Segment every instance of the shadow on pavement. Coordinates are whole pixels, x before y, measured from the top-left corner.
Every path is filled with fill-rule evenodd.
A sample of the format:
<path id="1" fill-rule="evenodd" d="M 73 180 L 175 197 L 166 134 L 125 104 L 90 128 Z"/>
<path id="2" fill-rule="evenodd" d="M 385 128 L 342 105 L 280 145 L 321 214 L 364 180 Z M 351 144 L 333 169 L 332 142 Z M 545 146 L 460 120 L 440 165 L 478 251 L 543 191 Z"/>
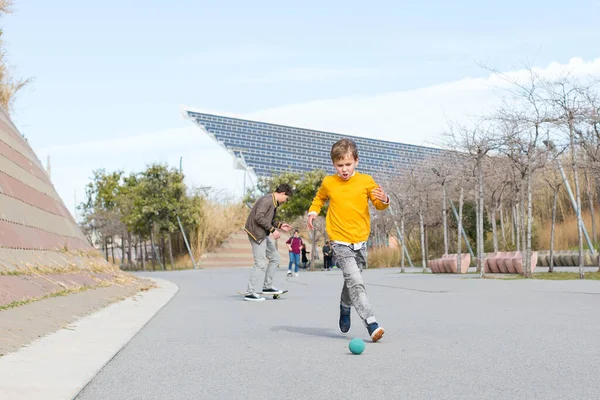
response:
<path id="1" fill-rule="evenodd" d="M 312 336 L 323 337 L 328 337 L 349 340 L 338 332 L 332 329 L 328 328 L 301 327 L 291 326 L 275 326 L 271 328 L 271 331 L 278 332 L 284 331 L 294 333 Z"/>

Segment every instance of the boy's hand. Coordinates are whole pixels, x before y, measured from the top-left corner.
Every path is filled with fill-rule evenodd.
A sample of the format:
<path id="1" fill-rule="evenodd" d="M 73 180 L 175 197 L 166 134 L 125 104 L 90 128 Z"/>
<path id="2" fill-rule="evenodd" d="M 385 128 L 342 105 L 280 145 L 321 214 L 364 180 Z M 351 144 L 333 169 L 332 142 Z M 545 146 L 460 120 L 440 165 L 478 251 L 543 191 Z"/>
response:
<path id="1" fill-rule="evenodd" d="M 388 198 L 387 194 L 385 192 L 381 186 L 380 186 L 375 189 L 372 192 L 375 197 L 383 202 L 387 202 Z"/>
<path id="2" fill-rule="evenodd" d="M 280 229 L 281 229 L 286 232 L 287 232 L 291 229 L 291 225 L 286 223 L 284 223 L 282 224 Z"/>
<path id="3" fill-rule="evenodd" d="M 274 239 L 279 239 L 281 235 L 279 231 L 278 230 L 274 230 L 272 234 Z"/>
<path id="4" fill-rule="evenodd" d="M 307 227 L 309 230 L 313 230 L 313 221 L 316 216 L 315 214 L 311 214 L 308 216 Z"/>

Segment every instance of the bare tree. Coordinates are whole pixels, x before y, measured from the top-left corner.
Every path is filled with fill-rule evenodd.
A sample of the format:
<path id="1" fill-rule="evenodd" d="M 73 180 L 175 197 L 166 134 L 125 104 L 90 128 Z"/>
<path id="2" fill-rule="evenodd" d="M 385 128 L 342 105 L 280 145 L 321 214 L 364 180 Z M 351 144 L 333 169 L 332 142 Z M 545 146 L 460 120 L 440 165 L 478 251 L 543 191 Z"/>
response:
<path id="1" fill-rule="evenodd" d="M 552 168 L 550 171 L 546 171 L 543 175 L 545 181 L 552 190 L 553 194 L 551 217 L 551 233 L 550 238 L 549 261 L 549 271 L 551 274 L 554 270 L 554 245 L 555 231 L 557 208 L 557 203 L 559 190 L 562 185 L 562 179 L 557 173 L 556 169 Z"/>
<path id="2" fill-rule="evenodd" d="M 584 176 L 585 188 L 589 210 L 591 218 L 592 234 L 592 241 L 595 243 L 597 239 L 595 218 L 594 199 L 594 194 L 592 189 L 592 185 L 590 172 L 588 168 L 584 166 L 583 172 Z"/>
<path id="3" fill-rule="evenodd" d="M 496 114 L 495 118 L 499 123 L 503 141 L 502 151 L 506 154 L 519 174 L 520 212 L 520 217 L 517 221 L 520 228 L 521 238 L 525 242 L 517 246 L 524 250 L 523 272 L 526 277 L 531 278 L 531 250 L 533 217 L 532 186 L 532 177 L 535 171 L 543 166 L 545 159 L 545 151 L 540 147 L 540 143 L 543 138 L 543 127 L 554 120 L 549 104 L 545 99 L 546 92 L 543 79 L 530 68 L 527 81 L 521 81 L 499 74 L 504 79 L 511 84 L 508 97 L 503 98 L 503 105 Z M 526 214 L 525 224 L 522 221 Z M 548 134 L 544 139 L 549 140 Z"/>
<path id="4" fill-rule="evenodd" d="M 510 174 L 506 172 L 511 170 L 509 169 L 504 157 L 497 156 L 489 159 L 489 161 L 486 166 L 487 171 L 486 176 L 486 186 L 488 187 L 489 199 L 489 215 L 492 228 L 493 251 L 498 253 L 499 249 L 497 221 L 498 220 L 497 216 L 500 212 L 501 227 L 504 240 L 504 229 L 502 221 L 502 204 L 505 191 L 510 182 Z M 507 246 L 505 242 L 503 246 Z"/>
<path id="5" fill-rule="evenodd" d="M 459 193 L 458 198 L 457 234 L 457 248 L 456 252 L 457 266 L 457 273 L 460 274 L 462 269 L 462 243 L 463 221 L 463 211 L 465 191 L 465 187 L 468 187 L 471 183 L 470 174 L 472 175 L 473 169 L 469 162 L 463 154 L 455 154 L 454 161 L 455 173 L 452 180 Z"/>
<path id="6" fill-rule="evenodd" d="M 431 159 L 431 168 L 434 174 L 436 183 L 441 186 L 442 198 L 442 202 L 441 206 L 442 210 L 442 223 L 444 247 L 444 254 L 449 254 L 449 248 L 448 223 L 447 221 L 448 211 L 448 202 L 447 198 L 448 190 L 448 186 L 456 167 L 455 163 L 456 159 L 455 155 L 451 153 L 447 153 L 442 156 Z"/>
<path id="7" fill-rule="evenodd" d="M 410 176 L 411 192 L 413 195 L 413 204 L 415 208 L 419 219 L 420 237 L 420 242 L 423 272 L 425 272 L 427 268 L 427 245 L 425 229 L 425 224 L 426 198 L 426 187 L 421 183 L 422 175 L 421 171 L 415 171 L 414 166 L 410 170 Z"/>
<path id="8" fill-rule="evenodd" d="M 595 82 L 587 84 L 580 81 L 569 74 L 565 74 L 553 79 L 547 79 L 543 81 L 548 103 L 552 106 L 554 113 L 554 122 L 559 129 L 567 135 L 570 158 L 575 187 L 575 210 L 577 219 L 579 252 L 579 271 L 580 279 L 585 279 L 584 266 L 583 239 L 583 223 L 581 213 L 581 187 L 579 179 L 579 161 L 578 152 L 581 146 L 581 132 L 589 125 L 590 99 L 595 96 L 589 94 L 594 88 Z M 595 249 L 589 248 L 592 253 Z"/>
<path id="9" fill-rule="evenodd" d="M 389 206 L 390 213 L 392 216 L 401 247 L 400 263 L 401 269 L 401 273 L 405 273 L 405 262 L 407 257 L 408 251 L 407 245 L 408 241 L 405 226 L 406 219 L 411 217 L 411 210 L 410 203 L 411 199 L 408 194 L 411 193 L 410 182 L 406 177 L 401 175 L 391 182 L 388 189 L 390 194 L 394 199 L 393 204 Z"/>
<path id="10" fill-rule="evenodd" d="M 455 152 L 463 152 L 468 155 L 473 161 L 475 165 L 475 172 L 477 188 L 477 263 L 477 270 L 482 277 L 485 273 L 483 268 L 484 242 L 484 227 L 483 223 L 484 209 L 484 169 L 483 164 L 485 159 L 489 153 L 498 147 L 498 143 L 497 136 L 489 122 L 485 120 L 472 123 L 470 126 L 463 125 L 459 123 L 451 123 L 445 136 L 444 147 Z"/>

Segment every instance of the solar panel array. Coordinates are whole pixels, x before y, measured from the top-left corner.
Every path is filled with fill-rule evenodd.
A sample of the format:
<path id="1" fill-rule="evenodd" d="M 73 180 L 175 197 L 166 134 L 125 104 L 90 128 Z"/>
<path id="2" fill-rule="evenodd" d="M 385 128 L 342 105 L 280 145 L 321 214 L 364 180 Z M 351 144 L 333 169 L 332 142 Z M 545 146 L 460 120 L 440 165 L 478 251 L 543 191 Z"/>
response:
<path id="1" fill-rule="evenodd" d="M 360 162 L 360 171 L 374 176 L 395 175 L 404 169 L 428 156 L 439 154 L 440 150 L 427 147 L 320 131 L 235 118 L 186 110 L 187 116 L 195 122 L 216 141 L 221 143 L 238 158 L 242 155 L 248 167 L 252 168 L 257 176 L 268 176 L 285 172 L 303 172 L 321 169 L 329 173 L 333 172 L 330 156 L 331 146 L 340 139 L 347 138 L 354 140 L 358 146 Z"/>

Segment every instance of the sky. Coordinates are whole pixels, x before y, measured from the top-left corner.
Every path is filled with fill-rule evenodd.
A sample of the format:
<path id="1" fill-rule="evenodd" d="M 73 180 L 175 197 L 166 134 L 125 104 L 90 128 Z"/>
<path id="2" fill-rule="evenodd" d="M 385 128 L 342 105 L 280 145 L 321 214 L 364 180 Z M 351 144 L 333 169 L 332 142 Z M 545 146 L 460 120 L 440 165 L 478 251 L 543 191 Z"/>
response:
<path id="1" fill-rule="evenodd" d="M 537 0 L 488 3 L 479 1 L 366 2 L 352 1 L 200 1 L 106 0 L 101 2 L 14 0 L 14 12 L 0 19 L 7 56 L 15 77 L 31 78 L 31 82 L 19 95 L 11 117 L 45 166 L 49 155 L 53 183 L 71 213 L 82 200 L 94 169 L 140 171 L 153 162 L 182 165 L 188 187 L 211 187 L 233 197 L 242 195 L 244 172 L 234 169 L 230 156 L 182 114 L 184 107 L 236 115 L 240 117 L 422 145 L 435 145 L 448 121 L 491 110 L 498 101 L 490 68 L 513 74 L 531 66 L 543 71 L 578 67 L 600 76 L 600 30 L 596 16 L 600 14 L 600 0 L 575 0 L 570 3 Z"/>

